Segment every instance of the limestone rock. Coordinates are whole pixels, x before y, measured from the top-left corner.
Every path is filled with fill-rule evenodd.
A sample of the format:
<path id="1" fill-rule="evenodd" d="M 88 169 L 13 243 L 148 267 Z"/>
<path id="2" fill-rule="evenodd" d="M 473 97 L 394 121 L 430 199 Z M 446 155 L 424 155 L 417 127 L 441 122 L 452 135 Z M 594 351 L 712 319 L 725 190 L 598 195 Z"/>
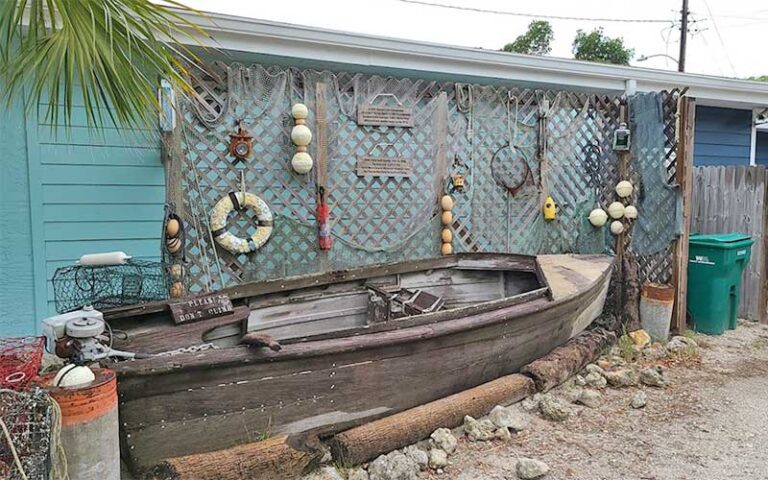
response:
<path id="1" fill-rule="evenodd" d="M 574 403 L 578 402 L 579 397 L 580 397 L 583 390 L 581 387 L 571 386 L 571 387 L 562 389 L 561 395 L 566 401 L 570 403 Z"/>
<path id="2" fill-rule="evenodd" d="M 456 450 L 458 443 L 456 438 L 448 428 L 439 428 L 432 433 L 430 437 L 434 443 L 435 447 L 440 448 L 448 454 L 452 454 Z"/>
<path id="3" fill-rule="evenodd" d="M 395 451 L 378 457 L 369 465 L 368 472 L 370 480 L 418 480 L 420 468 L 417 463 L 399 451 Z"/>
<path id="4" fill-rule="evenodd" d="M 574 384 L 577 386 L 586 386 L 586 381 L 584 377 L 582 375 L 578 374 L 574 377 Z"/>
<path id="5" fill-rule="evenodd" d="M 631 407 L 635 409 L 639 409 L 645 407 L 647 403 L 647 396 L 645 392 L 641 390 L 641 391 L 636 392 L 633 396 L 631 400 Z"/>
<path id="6" fill-rule="evenodd" d="M 679 353 L 685 351 L 689 349 L 694 349 L 698 347 L 697 343 L 693 339 L 683 336 L 674 336 L 668 343 L 666 347 L 667 351 L 671 353 Z"/>
<path id="7" fill-rule="evenodd" d="M 594 371 L 589 373 L 585 376 L 585 380 L 588 386 L 591 386 L 597 388 L 603 388 L 607 385 L 607 381 L 603 375 Z"/>
<path id="8" fill-rule="evenodd" d="M 417 464 L 421 470 L 426 470 L 429 460 L 427 452 L 413 445 L 404 448 L 403 453 Z"/>
<path id="9" fill-rule="evenodd" d="M 651 339 L 649 334 L 643 329 L 639 329 L 631 332 L 628 335 L 632 340 L 635 346 L 641 349 L 645 347 L 650 344 Z"/>
<path id="10" fill-rule="evenodd" d="M 606 372 L 604 377 L 609 385 L 619 388 L 632 386 L 637 384 L 637 376 L 633 370 L 627 368 L 623 368 L 617 370 Z"/>
<path id="11" fill-rule="evenodd" d="M 664 345 L 658 343 L 654 343 L 646 347 L 643 351 L 643 356 L 651 360 L 658 360 L 667 357 L 667 350 Z"/>
<path id="12" fill-rule="evenodd" d="M 606 372 L 604 372 L 603 368 L 602 368 L 596 364 L 592 363 L 594 364 L 589 364 L 585 367 L 585 371 L 589 374 L 591 373 L 595 373 L 602 376 Z"/>
<path id="13" fill-rule="evenodd" d="M 488 418 L 497 428 L 507 428 L 517 432 L 524 430 L 528 427 L 529 421 L 524 415 L 510 408 L 496 405 L 490 413 Z"/>
<path id="14" fill-rule="evenodd" d="M 588 389 L 584 389 L 578 399 L 577 402 L 590 408 L 598 408 L 602 403 L 602 396 L 598 391 Z"/>
<path id="15" fill-rule="evenodd" d="M 540 399 L 539 407 L 542 417 L 551 421 L 564 421 L 570 416 L 571 412 L 567 405 L 558 399 L 549 395 L 545 395 Z"/>
<path id="16" fill-rule="evenodd" d="M 496 440 L 500 440 L 503 442 L 507 442 L 512 440 L 512 434 L 506 426 L 501 428 L 497 428 L 495 432 L 493 432 L 493 436 Z"/>
<path id="17" fill-rule="evenodd" d="M 545 476 L 549 471 L 549 466 L 545 463 L 538 460 L 527 458 L 522 458 L 517 461 L 516 468 L 517 477 L 523 480 L 534 480 Z"/>
<path id="18" fill-rule="evenodd" d="M 525 410 L 531 412 L 538 410 L 539 406 L 539 402 L 542 394 L 537 393 L 532 396 L 525 398 L 521 403 L 521 407 Z"/>
<path id="19" fill-rule="evenodd" d="M 666 381 L 664 380 L 661 368 L 658 367 L 654 368 L 649 367 L 641 370 L 640 375 L 640 381 L 644 384 L 650 386 L 659 387 L 663 387 L 666 385 Z"/>
<path id="20" fill-rule="evenodd" d="M 448 463 L 448 457 L 446 452 L 441 449 L 434 448 L 429 451 L 428 458 L 429 458 L 428 463 L 430 468 L 435 469 L 441 469 L 446 467 Z"/>
<path id="21" fill-rule="evenodd" d="M 464 430 L 467 436 L 470 441 L 488 441 L 494 438 L 495 425 L 490 420 L 486 419 L 477 420 L 470 416 L 464 416 Z"/>
<path id="22" fill-rule="evenodd" d="M 343 480 L 343 478 L 334 466 L 324 466 L 303 477 L 303 480 Z"/>
<path id="23" fill-rule="evenodd" d="M 347 480 L 369 480 L 369 476 L 367 471 L 362 468 L 357 468 L 353 470 L 348 474 Z"/>

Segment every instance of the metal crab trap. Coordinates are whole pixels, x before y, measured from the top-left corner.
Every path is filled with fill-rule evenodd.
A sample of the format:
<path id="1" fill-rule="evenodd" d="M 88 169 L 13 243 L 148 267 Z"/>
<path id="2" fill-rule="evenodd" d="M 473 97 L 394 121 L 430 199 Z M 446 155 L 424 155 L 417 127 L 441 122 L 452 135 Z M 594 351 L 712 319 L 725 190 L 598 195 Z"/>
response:
<path id="1" fill-rule="evenodd" d="M 60 314 L 79 309 L 86 305 L 90 305 L 97 309 L 105 309 L 134 304 L 168 299 L 169 290 L 169 276 L 163 263 L 147 261 L 132 260 L 124 264 L 116 265 L 73 265 L 57 269 L 52 280 L 53 284 L 56 309 Z"/>
<path id="2" fill-rule="evenodd" d="M 0 420 L 2 424 L 0 431 L 0 478 L 14 480 L 47 480 L 53 467 L 52 442 L 52 436 L 58 422 L 54 405 L 46 391 L 40 388 L 34 388 L 28 391 L 19 391 L 0 389 Z"/>

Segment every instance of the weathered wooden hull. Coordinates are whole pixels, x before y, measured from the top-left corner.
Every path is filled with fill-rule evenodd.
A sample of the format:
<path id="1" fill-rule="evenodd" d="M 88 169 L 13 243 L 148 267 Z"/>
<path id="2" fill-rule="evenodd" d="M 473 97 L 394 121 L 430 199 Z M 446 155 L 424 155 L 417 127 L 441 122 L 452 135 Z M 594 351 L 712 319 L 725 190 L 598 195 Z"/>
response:
<path id="1" fill-rule="evenodd" d="M 149 466 L 165 458 L 198 452 L 222 449 L 278 433 L 316 432 L 329 433 L 422 404 L 519 370 L 525 364 L 540 357 L 585 329 L 601 311 L 608 285 L 611 261 L 603 257 L 557 256 L 539 262 L 552 294 L 521 296 L 519 301 L 495 302 L 497 307 L 466 309 L 456 319 L 444 316 L 436 322 L 406 321 L 398 328 L 296 342 L 286 345 L 280 353 L 239 347 L 183 355 L 161 362 L 151 361 L 117 364 L 124 453 L 134 468 Z M 568 257 L 571 266 L 560 265 Z"/>

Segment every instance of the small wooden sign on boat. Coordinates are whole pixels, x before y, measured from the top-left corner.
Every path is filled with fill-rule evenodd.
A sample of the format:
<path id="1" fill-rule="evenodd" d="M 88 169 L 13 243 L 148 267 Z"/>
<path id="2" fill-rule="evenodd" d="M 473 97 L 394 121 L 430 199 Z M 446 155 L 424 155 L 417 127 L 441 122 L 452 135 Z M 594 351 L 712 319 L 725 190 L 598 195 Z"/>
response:
<path id="1" fill-rule="evenodd" d="M 177 324 L 181 324 L 214 318 L 233 313 L 234 309 L 233 305 L 229 297 L 225 294 L 212 294 L 186 299 L 182 301 L 169 304 L 173 320 Z"/>

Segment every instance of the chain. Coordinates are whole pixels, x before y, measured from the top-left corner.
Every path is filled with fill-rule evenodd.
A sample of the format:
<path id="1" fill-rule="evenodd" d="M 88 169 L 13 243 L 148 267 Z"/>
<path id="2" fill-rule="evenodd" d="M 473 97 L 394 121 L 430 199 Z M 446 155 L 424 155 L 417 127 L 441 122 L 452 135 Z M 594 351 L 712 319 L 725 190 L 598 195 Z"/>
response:
<path id="1" fill-rule="evenodd" d="M 196 353 L 212 349 L 218 349 L 218 347 L 212 343 L 207 343 L 199 345 L 195 345 L 188 347 L 184 347 L 156 354 L 158 356 L 173 356 L 178 354 L 191 353 Z"/>

